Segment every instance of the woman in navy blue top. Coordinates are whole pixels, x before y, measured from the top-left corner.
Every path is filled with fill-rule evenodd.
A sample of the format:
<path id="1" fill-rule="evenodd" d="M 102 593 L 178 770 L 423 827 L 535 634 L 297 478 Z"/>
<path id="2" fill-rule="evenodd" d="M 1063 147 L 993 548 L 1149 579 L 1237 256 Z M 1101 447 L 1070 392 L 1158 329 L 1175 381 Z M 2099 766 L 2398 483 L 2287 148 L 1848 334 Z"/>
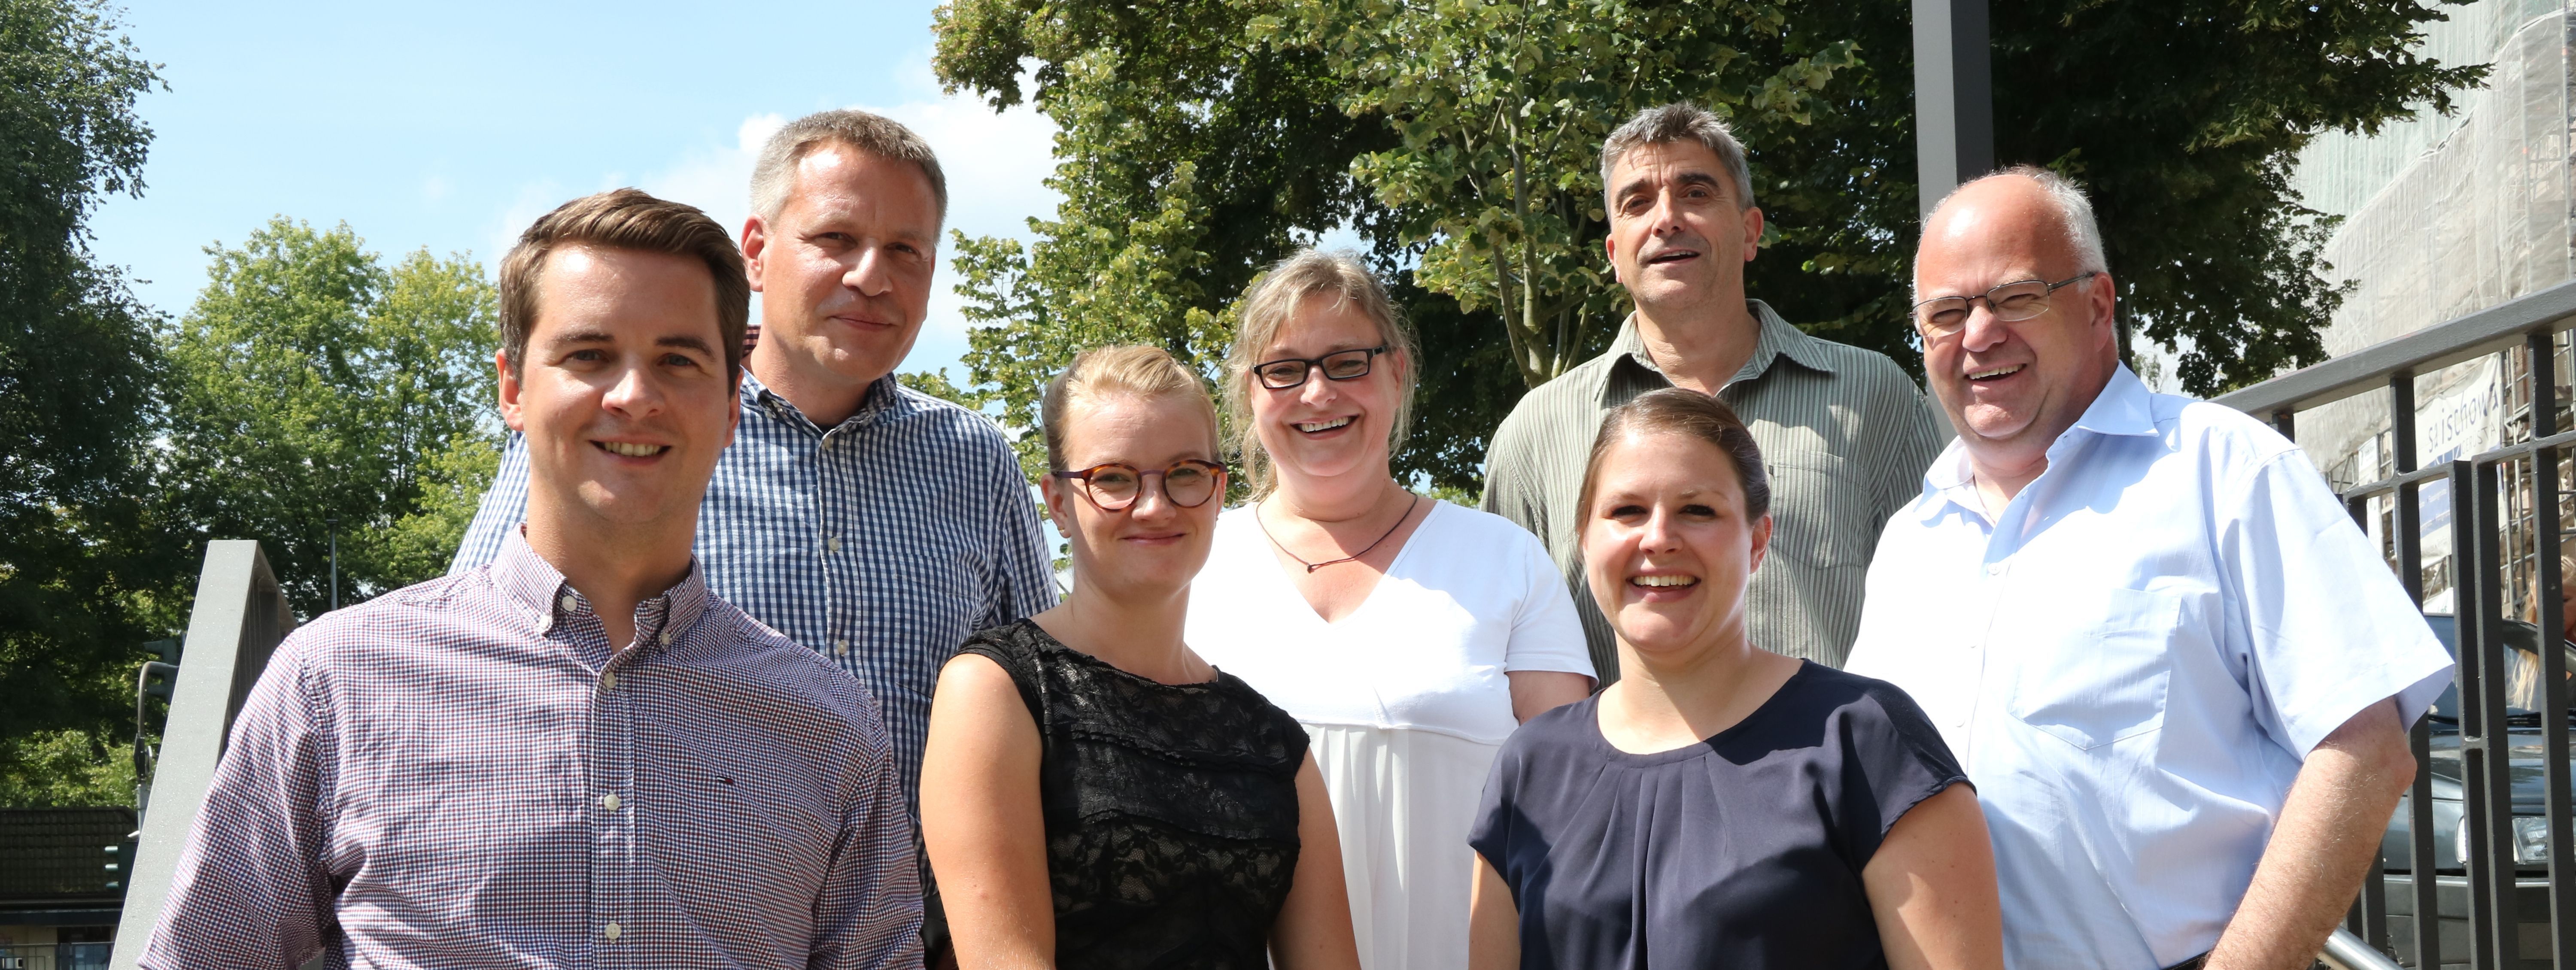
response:
<path id="1" fill-rule="evenodd" d="M 1470 841 L 1480 857 L 1472 907 L 1471 966 L 1479 970 L 1510 968 L 1992 968 L 2002 966 L 1999 909 L 1984 819 L 1956 761 L 1914 702 L 1894 686 L 1763 650 L 1745 639 L 1743 591 L 1771 536 L 1765 468 L 1750 436 L 1729 407 L 1710 396 L 1672 388 L 1643 395 L 1608 415 L 1587 466 L 1577 526 L 1590 588 L 1616 632 L 1624 678 L 1594 697 L 1531 719 L 1505 744 L 1493 767 Z"/>

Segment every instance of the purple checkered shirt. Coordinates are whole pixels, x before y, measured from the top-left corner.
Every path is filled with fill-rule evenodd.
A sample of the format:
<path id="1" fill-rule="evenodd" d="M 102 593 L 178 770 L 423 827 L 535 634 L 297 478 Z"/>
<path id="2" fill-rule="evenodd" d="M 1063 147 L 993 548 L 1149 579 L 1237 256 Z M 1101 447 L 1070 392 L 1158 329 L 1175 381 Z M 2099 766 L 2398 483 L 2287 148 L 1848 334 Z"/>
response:
<path id="1" fill-rule="evenodd" d="M 238 717 L 141 966 L 156 968 L 295 968 L 319 954 L 325 967 L 915 968 L 921 966 L 919 886 L 910 825 L 886 733 L 865 690 L 848 674 L 708 593 L 700 570 L 635 611 L 636 647 L 613 650 L 592 607 L 513 530 L 493 564 L 404 589 L 322 617 L 286 638 Z"/>

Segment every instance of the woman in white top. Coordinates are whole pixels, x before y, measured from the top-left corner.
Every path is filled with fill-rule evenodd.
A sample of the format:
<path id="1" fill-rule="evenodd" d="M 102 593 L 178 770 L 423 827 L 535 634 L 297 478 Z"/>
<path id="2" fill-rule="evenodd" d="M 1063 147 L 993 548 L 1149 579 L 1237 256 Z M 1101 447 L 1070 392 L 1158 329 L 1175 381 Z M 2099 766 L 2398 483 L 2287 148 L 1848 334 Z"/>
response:
<path id="1" fill-rule="evenodd" d="M 1372 275 L 1351 257 L 1305 250 L 1271 268 L 1244 298 L 1224 389 L 1255 500 L 1220 517 L 1209 560 L 1191 587 L 1186 639 L 1212 664 L 1245 680 L 1306 727 L 1334 809 L 1362 962 L 1373 970 L 1456 970 L 1465 966 L 1472 859 L 1467 837 L 1484 781 L 1498 747 L 1522 720 L 1589 695 L 1593 672 L 1568 589 L 1538 539 L 1507 519 L 1411 493 L 1391 475 L 1390 456 L 1404 434 L 1416 366 L 1412 334 Z"/>

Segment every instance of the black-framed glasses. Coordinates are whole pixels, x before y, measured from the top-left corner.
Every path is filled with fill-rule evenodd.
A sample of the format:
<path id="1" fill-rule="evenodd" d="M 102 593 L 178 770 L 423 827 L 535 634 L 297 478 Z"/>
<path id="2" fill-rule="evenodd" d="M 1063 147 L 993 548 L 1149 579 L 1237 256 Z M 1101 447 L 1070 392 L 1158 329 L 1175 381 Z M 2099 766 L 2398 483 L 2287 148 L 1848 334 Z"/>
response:
<path id="1" fill-rule="evenodd" d="M 1222 490 L 1225 473 L 1223 465 L 1196 459 L 1182 459 L 1161 470 L 1142 470 L 1122 462 L 1105 463 L 1084 469 L 1052 472 L 1053 478 L 1079 481 L 1081 490 L 1088 500 L 1104 511 L 1120 511 L 1133 505 L 1144 494 L 1147 478 L 1159 478 L 1164 498 L 1176 507 L 1194 508 L 1204 504 Z"/>
<path id="2" fill-rule="evenodd" d="M 2059 289 L 2100 275 L 2098 271 L 2087 271 L 2062 281 L 2051 283 L 2036 279 L 2003 283 L 1977 296 L 1947 296 L 1925 300 L 1912 306 L 1915 327 L 1927 338 L 1938 339 L 1954 335 L 1964 328 L 1970 317 L 1974 301 L 1984 300 L 1997 321 L 2010 323 L 2034 318 L 2048 311 L 2051 294 Z"/>
<path id="3" fill-rule="evenodd" d="M 1346 381 L 1366 376 L 1371 372 L 1374 356 L 1389 351 L 1389 345 L 1339 351 L 1316 358 L 1284 358 L 1255 364 L 1251 370 L 1263 387 L 1276 390 L 1296 388 L 1307 382 L 1314 371 L 1320 368 L 1327 380 Z"/>

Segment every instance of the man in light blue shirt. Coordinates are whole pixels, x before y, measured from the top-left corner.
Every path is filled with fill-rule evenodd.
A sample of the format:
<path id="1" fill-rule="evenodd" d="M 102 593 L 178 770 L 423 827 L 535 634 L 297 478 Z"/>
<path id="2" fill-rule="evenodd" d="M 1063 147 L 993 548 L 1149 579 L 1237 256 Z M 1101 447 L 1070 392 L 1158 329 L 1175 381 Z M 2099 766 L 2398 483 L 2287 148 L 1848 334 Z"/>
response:
<path id="1" fill-rule="evenodd" d="M 2018 168 L 1962 186 L 1928 220 L 1917 262 L 1915 323 L 1924 337 L 1927 379 L 1960 433 L 1926 473 L 1923 494 L 1888 523 L 1869 573 L 1858 639 L 1846 669 L 1897 683 L 1925 708 L 1965 766 L 1990 823 L 2004 911 L 2008 965 L 2019 970 L 2307 967 L 2354 897 L 2413 769 L 2405 731 L 2449 682 L 2451 661 L 2393 577 L 2298 447 L 2249 417 L 2218 405 L 2150 392 L 2117 358 L 2114 290 L 2089 205 L 2074 186 L 2045 171 Z"/>

